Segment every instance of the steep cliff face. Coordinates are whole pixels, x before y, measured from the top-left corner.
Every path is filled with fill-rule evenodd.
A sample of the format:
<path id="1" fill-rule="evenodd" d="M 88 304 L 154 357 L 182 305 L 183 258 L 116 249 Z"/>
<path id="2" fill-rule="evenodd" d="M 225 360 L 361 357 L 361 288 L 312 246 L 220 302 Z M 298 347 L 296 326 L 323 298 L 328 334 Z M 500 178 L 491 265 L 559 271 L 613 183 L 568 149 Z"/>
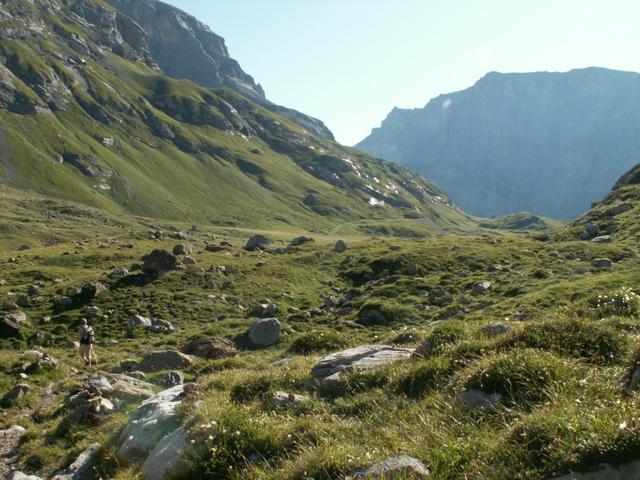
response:
<path id="1" fill-rule="evenodd" d="M 274 104 L 266 98 L 264 90 L 249 74 L 245 73 L 237 61 L 230 57 L 223 38 L 211 31 L 209 27 L 186 13 L 168 4 L 155 0 L 107 0 L 110 4 L 125 16 L 133 20 L 142 27 L 149 37 L 149 49 L 153 59 L 166 74 L 176 79 L 189 79 L 204 87 L 227 87 L 296 122 L 312 133 L 333 140 L 333 134 L 321 121 L 291 109 Z"/>
<path id="2" fill-rule="evenodd" d="M 529 211 L 559 219 L 574 218 L 586 211 L 592 202 L 602 198 L 620 175 L 638 161 L 640 154 L 640 136 L 636 134 L 640 116 L 640 74 L 593 68 L 589 68 L 562 73 L 488 74 L 467 90 L 440 96 L 430 101 L 424 108 L 411 110 L 395 109 L 358 147 L 377 156 L 400 163 L 430 177 L 467 211 L 480 215 L 494 215 L 520 211 Z"/>

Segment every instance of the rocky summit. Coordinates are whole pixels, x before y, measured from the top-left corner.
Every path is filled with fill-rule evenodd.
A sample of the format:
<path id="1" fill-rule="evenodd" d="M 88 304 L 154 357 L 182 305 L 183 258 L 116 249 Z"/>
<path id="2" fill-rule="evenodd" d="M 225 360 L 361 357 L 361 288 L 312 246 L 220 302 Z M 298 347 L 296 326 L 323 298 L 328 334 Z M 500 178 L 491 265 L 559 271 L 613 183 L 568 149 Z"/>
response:
<path id="1" fill-rule="evenodd" d="M 604 197 L 615 180 L 637 162 L 640 143 L 632 128 L 640 121 L 640 114 L 635 107 L 639 99 L 640 74 L 596 68 L 588 68 L 561 73 L 489 73 L 468 89 L 438 96 L 419 109 L 394 109 L 387 117 L 358 147 L 372 154 L 415 170 L 430 178 L 467 212 L 484 216 L 509 214 L 524 211 L 563 220 L 573 219 L 587 211 L 592 203 Z"/>

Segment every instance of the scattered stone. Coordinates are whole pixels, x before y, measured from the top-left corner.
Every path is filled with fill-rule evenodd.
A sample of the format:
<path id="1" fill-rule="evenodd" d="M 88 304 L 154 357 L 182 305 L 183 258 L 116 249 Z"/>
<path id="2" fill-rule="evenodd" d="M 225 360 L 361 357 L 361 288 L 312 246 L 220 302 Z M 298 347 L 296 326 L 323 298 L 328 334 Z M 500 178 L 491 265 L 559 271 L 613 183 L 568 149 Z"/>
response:
<path id="1" fill-rule="evenodd" d="M 23 371 L 30 375 L 41 372 L 46 371 L 53 371 L 57 369 L 59 365 L 59 361 L 51 355 L 44 353 L 42 356 L 33 362 L 30 363 L 23 366 Z"/>
<path id="2" fill-rule="evenodd" d="M 71 465 L 61 472 L 53 476 L 51 480 L 81 480 L 91 476 L 91 470 L 97 459 L 103 447 L 98 443 L 94 443 L 84 450 Z"/>
<path id="3" fill-rule="evenodd" d="M 509 325 L 501 324 L 490 324 L 482 327 L 481 330 L 485 335 L 490 336 L 495 336 L 507 333 L 510 329 Z"/>
<path id="4" fill-rule="evenodd" d="M 38 294 L 40 292 L 41 288 L 39 285 L 35 284 L 31 286 L 30 286 L 27 292 L 28 295 L 30 296 L 34 296 Z"/>
<path id="5" fill-rule="evenodd" d="M 15 471 L 15 470 L 10 472 L 5 476 L 3 480 L 44 480 L 40 477 L 35 475 L 28 475 L 20 471 Z"/>
<path id="6" fill-rule="evenodd" d="M 610 259 L 604 258 L 596 258 L 591 261 L 591 265 L 596 268 L 611 268 L 613 267 L 613 263 Z"/>
<path id="7" fill-rule="evenodd" d="M 276 318 L 264 318 L 256 321 L 249 329 L 249 338 L 254 345 L 267 347 L 274 345 L 279 342 L 281 328 L 279 320 Z"/>
<path id="8" fill-rule="evenodd" d="M 137 370 L 147 373 L 165 370 L 184 368 L 189 367 L 193 362 L 193 357 L 174 350 L 164 350 L 160 351 L 150 352 L 144 355 L 142 360 L 137 365 Z"/>
<path id="9" fill-rule="evenodd" d="M 404 270 L 404 274 L 410 276 L 414 276 L 418 274 L 419 270 L 419 268 L 417 264 L 413 262 L 409 262 L 405 267 Z"/>
<path id="10" fill-rule="evenodd" d="M 323 304 L 325 308 L 332 308 L 338 305 L 339 301 L 338 300 L 335 296 L 329 296 L 324 299 L 324 300 Z"/>
<path id="11" fill-rule="evenodd" d="M 181 371 L 172 370 L 158 377 L 154 380 L 160 385 L 167 387 L 171 387 L 184 384 L 184 375 Z"/>
<path id="12" fill-rule="evenodd" d="M 0 338 L 18 338 L 22 337 L 21 326 L 17 323 L 3 316 L 0 320 Z"/>
<path id="13" fill-rule="evenodd" d="M 612 241 L 613 237 L 610 235 L 603 235 L 593 238 L 591 241 L 594 243 L 609 243 Z"/>
<path id="14" fill-rule="evenodd" d="M 173 248 L 173 255 L 185 255 L 190 254 L 192 253 L 192 249 L 191 245 L 185 244 L 176 244 Z"/>
<path id="15" fill-rule="evenodd" d="M 184 458 L 188 451 L 187 433 L 183 426 L 162 438 L 148 456 L 141 469 L 142 477 L 146 480 L 162 480 L 166 478 L 170 478 L 171 472 L 188 471 L 189 465 L 182 465 Z"/>
<path id="16" fill-rule="evenodd" d="M 129 329 L 134 329 L 138 327 L 142 327 L 149 328 L 152 326 L 152 322 L 149 318 L 136 314 L 134 314 L 129 318 L 128 323 Z"/>
<path id="17" fill-rule="evenodd" d="M 334 247 L 334 251 L 338 253 L 342 253 L 346 251 L 347 250 L 347 246 L 345 242 L 342 240 L 338 240 L 335 245 Z"/>
<path id="18" fill-rule="evenodd" d="M 148 328 L 151 332 L 156 333 L 174 333 L 177 329 L 170 322 L 160 319 L 155 318 L 151 320 L 151 324 Z"/>
<path id="19" fill-rule="evenodd" d="M 5 286 L 7 283 L 6 279 L 0 279 L 0 286 Z"/>
<path id="20" fill-rule="evenodd" d="M 0 477 L 5 478 L 11 478 L 13 477 L 3 475 L 6 473 L 5 466 L 14 462 L 17 458 L 19 453 L 18 450 L 21 438 L 25 435 L 26 429 L 18 425 L 14 425 L 6 429 L 0 430 Z"/>
<path id="21" fill-rule="evenodd" d="M 295 238 L 290 242 L 291 246 L 299 246 L 304 244 L 309 243 L 315 242 L 314 238 L 306 236 L 300 236 Z"/>
<path id="22" fill-rule="evenodd" d="M 209 338 L 203 338 L 194 340 L 185 345 L 182 350 L 183 353 L 207 359 L 218 359 L 236 356 L 238 353 L 236 346 L 233 342 L 227 339 L 216 337 Z"/>
<path id="23" fill-rule="evenodd" d="M 279 368 L 288 366 L 290 364 L 290 360 L 287 358 L 283 358 L 285 359 L 282 359 L 272 362 L 270 366 L 274 368 Z"/>
<path id="24" fill-rule="evenodd" d="M 107 287 L 101 283 L 97 282 L 89 282 L 83 286 L 80 292 L 80 295 L 83 299 L 88 300 L 94 299 L 107 290 Z"/>
<path id="25" fill-rule="evenodd" d="M 11 405 L 17 400 L 23 397 L 30 392 L 30 386 L 26 384 L 17 384 L 5 393 L 0 401 L 0 405 Z"/>
<path id="26" fill-rule="evenodd" d="M 187 234 L 181 231 L 177 231 L 179 232 L 174 232 L 169 235 L 170 238 L 177 240 L 186 240 L 188 239 Z"/>
<path id="27" fill-rule="evenodd" d="M 633 209 L 633 205 L 629 203 L 622 203 L 610 208 L 603 212 L 603 216 L 616 216 L 626 212 L 632 209 Z"/>
<path id="28" fill-rule="evenodd" d="M 455 403 L 462 408 L 469 410 L 476 410 L 491 411 L 495 410 L 502 399 L 502 394 L 496 393 L 488 394 L 480 390 L 474 389 L 467 389 L 461 392 L 460 392 L 455 395 Z"/>
<path id="29" fill-rule="evenodd" d="M 17 312 L 14 312 L 6 315 L 5 317 L 9 320 L 18 324 L 22 324 L 27 322 L 27 317 L 25 313 L 21 311 Z"/>
<path id="30" fill-rule="evenodd" d="M 67 296 L 61 296 L 56 303 L 56 307 L 57 309 L 61 309 L 63 310 L 72 306 L 73 304 L 73 300 L 71 297 Z"/>
<path id="31" fill-rule="evenodd" d="M 250 316 L 255 316 L 261 318 L 268 318 L 272 317 L 276 314 L 277 310 L 277 304 L 267 301 L 262 301 L 257 303 L 249 313 Z"/>
<path id="32" fill-rule="evenodd" d="M 189 256 L 185 256 L 182 261 L 182 264 L 185 265 L 193 265 L 197 263 L 197 262 L 193 257 Z"/>
<path id="33" fill-rule="evenodd" d="M 454 302 L 454 297 L 447 291 L 441 288 L 437 287 L 432 289 L 428 292 L 426 296 L 428 304 L 439 307 L 443 307 L 450 304 Z"/>
<path id="34" fill-rule="evenodd" d="M 640 479 L 640 460 L 635 460 L 630 462 L 616 465 L 601 463 L 594 469 L 590 469 L 584 472 L 572 472 L 561 476 L 555 477 L 549 480 L 636 480 Z"/>
<path id="35" fill-rule="evenodd" d="M 88 306 L 85 311 L 85 316 L 87 319 L 91 319 L 96 317 L 101 314 L 100 313 L 100 308 L 96 306 Z"/>
<path id="36" fill-rule="evenodd" d="M 16 310 L 20 307 L 14 302 L 9 300 L 5 300 L 3 303 L 3 310 L 9 311 L 14 310 Z"/>
<path id="37" fill-rule="evenodd" d="M 263 235 L 258 234 L 251 236 L 244 248 L 245 250 L 250 251 L 261 250 L 265 250 L 268 248 L 269 240 Z"/>
<path id="38" fill-rule="evenodd" d="M 122 460 L 143 464 L 163 438 L 176 430 L 181 425 L 175 413 L 176 407 L 183 401 L 186 385 L 179 385 L 158 393 L 144 401 L 132 414 L 127 425 L 122 432 L 119 438 L 120 446 L 118 450 L 118 455 Z"/>
<path id="39" fill-rule="evenodd" d="M 277 391 L 272 394 L 271 400 L 271 404 L 274 409 L 283 410 L 287 409 L 291 409 L 295 410 L 303 408 L 311 399 L 307 396 L 279 391 Z"/>
<path id="40" fill-rule="evenodd" d="M 360 310 L 358 314 L 357 323 L 362 326 L 388 325 L 390 322 L 386 315 L 378 308 L 371 308 L 365 304 Z"/>
<path id="41" fill-rule="evenodd" d="M 491 286 L 491 282 L 485 281 L 478 283 L 473 286 L 471 292 L 472 295 L 477 296 L 484 294 Z"/>
<path id="42" fill-rule="evenodd" d="M 138 371 L 132 371 L 128 373 L 129 378 L 130 377 L 139 380 L 144 380 L 146 379 L 146 375 L 144 372 Z"/>
<path id="43" fill-rule="evenodd" d="M 24 308 L 29 307 L 31 303 L 30 298 L 28 295 L 24 294 L 18 296 L 15 303 L 20 307 Z"/>
<path id="44" fill-rule="evenodd" d="M 322 388 L 329 387 L 340 381 L 342 374 L 355 369 L 362 370 L 367 370 L 374 369 L 393 362 L 410 357 L 415 350 L 409 349 L 398 348 L 386 345 L 365 345 L 333 353 L 323 358 L 311 370 L 312 377 L 307 383 L 307 388 L 314 388 L 318 387 Z"/>
<path id="45" fill-rule="evenodd" d="M 118 267 L 110 272 L 109 276 L 113 278 L 121 278 L 125 277 L 129 275 L 129 270 L 125 267 Z"/>
<path id="46" fill-rule="evenodd" d="M 26 251 L 31 249 L 31 247 L 27 245 L 22 245 L 17 248 L 17 251 Z"/>
<path id="47" fill-rule="evenodd" d="M 142 257 L 143 264 L 142 264 L 141 269 L 144 273 L 155 276 L 161 276 L 176 268 L 178 260 L 176 256 L 165 250 L 157 249 Z"/>
<path id="48" fill-rule="evenodd" d="M 408 479 L 415 480 L 429 478 L 430 472 L 422 462 L 410 456 L 403 455 L 398 457 L 383 461 L 375 464 L 368 468 L 354 471 L 350 475 L 350 479 L 355 480 L 384 479 Z"/>

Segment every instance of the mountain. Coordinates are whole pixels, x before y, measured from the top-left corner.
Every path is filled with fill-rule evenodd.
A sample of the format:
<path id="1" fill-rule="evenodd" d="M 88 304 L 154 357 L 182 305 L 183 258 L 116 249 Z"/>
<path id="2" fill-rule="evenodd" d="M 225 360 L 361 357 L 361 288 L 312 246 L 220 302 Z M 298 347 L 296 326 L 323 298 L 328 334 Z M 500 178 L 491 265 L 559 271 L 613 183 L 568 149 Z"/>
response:
<path id="1" fill-rule="evenodd" d="M 333 140 L 333 135 L 323 122 L 291 109 L 273 104 L 266 98 L 263 88 L 249 75 L 243 71 L 238 62 L 230 58 L 223 38 L 217 35 L 197 19 L 170 5 L 156 0 L 107 0 L 114 8 L 140 25 L 148 35 L 148 47 L 154 62 L 169 76 L 180 79 L 188 79 L 202 86 L 209 87 L 227 87 L 250 98 L 270 110 L 285 116 L 317 135 Z"/>
<path id="2" fill-rule="evenodd" d="M 326 230 L 345 223 L 403 221 L 407 218 L 424 218 L 428 224 L 468 225 L 470 220 L 433 184 L 395 164 L 377 160 L 357 150 L 346 148 L 294 121 L 262 97 L 261 90 L 226 53 L 222 40 L 194 19 L 166 5 L 147 0 L 123 5 L 122 9 L 156 7 L 157 17 L 150 17 L 140 23 L 102 0 L 39 0 L 32 2 L 12 0 L 0 3 L 0 181 L 10 186 L 62 198 L 115 212 L 236 226 L 291 226 Z M 211 60 L 205 70 L 215 88 L 168 76 L 170 60 L 177 56 Z M 163 35 L 176 39 L 180 33 L 186 35 L 174 51 L 170 41 L 159 47 Z"/>
<path id="3" fill-rule="evenodd" d="M 585 212 L 591 203 L 602 198 L 619 175 L 637 162 L 640 155 L 640 137 L 636 133 L 640 121 L 640 74 L 596 68 L 587 68 L 563 73 L 489 73 L 468 89 L 434 98 L 423 108 L 408 110 L 396 108 L 358 147 L 376 156 L 397 162 L 428 176 L 449 194 L 453 200 L 470 213 L 485 216 L 527 211 L 558 219 L 572 219 Z"/>

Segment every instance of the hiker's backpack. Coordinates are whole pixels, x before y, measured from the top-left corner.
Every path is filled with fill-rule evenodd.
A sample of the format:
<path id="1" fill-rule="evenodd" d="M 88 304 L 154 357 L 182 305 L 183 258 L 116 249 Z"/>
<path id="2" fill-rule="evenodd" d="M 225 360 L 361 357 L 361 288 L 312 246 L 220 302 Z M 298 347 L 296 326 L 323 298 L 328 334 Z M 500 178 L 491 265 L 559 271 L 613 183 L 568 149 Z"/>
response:
<path id="1" fill-rule="evenodd" d="M 96 343 L 95 342 L 95 334 L 92 328 L 93 327 L 87 327 L 84 334 L 83 343 L 90 344 Z"/>

